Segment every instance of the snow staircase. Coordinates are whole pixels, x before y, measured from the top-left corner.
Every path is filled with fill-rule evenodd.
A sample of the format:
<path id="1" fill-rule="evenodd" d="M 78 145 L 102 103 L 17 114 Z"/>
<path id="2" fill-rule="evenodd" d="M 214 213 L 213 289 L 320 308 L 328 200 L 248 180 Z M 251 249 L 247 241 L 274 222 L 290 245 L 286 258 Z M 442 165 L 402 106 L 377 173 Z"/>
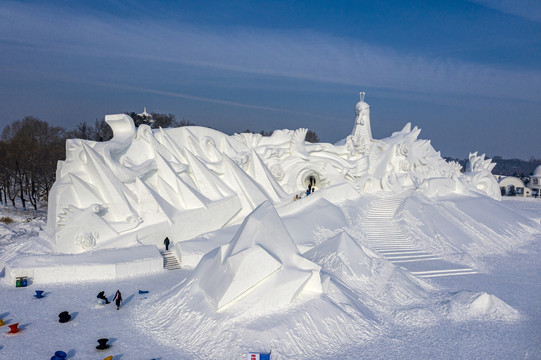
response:
<path id="1" fill-rule="evenodd" d="M 165 251 L 166 250 L 159 252 L 162 254 L 163 260 L 163 265 L 166 270 L 171 270 L 180 269 L 181 267 L 179 262 L 176 256 L 173 254 L 171 250 Z"/>
<path id="2" fill-rule="evenodd" d="M 438 256 L 418 248 L 404 232 L 396 219 L 397 216 L 401 211 L 407 198 L 412 193 L 408 191 L 390 196 L 379 197 L 374 200 L 364 219 L 363 224 L 368 246 L 386 259 L 394 264 L 403 268 L 415 275 L 421 277 L 435 277 L 473 274 L 478 273 L 474 269 L 451 263 Z"/>

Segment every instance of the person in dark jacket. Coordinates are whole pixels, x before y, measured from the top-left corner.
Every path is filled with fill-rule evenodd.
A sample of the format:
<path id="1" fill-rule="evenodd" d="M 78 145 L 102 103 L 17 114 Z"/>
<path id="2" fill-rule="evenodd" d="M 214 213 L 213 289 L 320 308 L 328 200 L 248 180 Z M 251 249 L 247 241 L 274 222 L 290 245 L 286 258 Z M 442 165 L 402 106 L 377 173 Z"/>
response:
<path id="1" fill-rule="evenodd" d="M 120 304 L 122 301 L 122 296 L 120 291 L 118 289 L 117 291 L 114 298 L 112 299 L 115 301 L 117 308 L 117 310 L 119 310 Z"/>
<path id="2" fill-rule="evenodd" d="M 170 244 L 170 241 L 167 236 L 164 241 L 165 246 L 166 250 L 167 252 L 168 250 L 168 248 Z"/>
<path id="3" fill-rule="evenodd" d="M 109 304 L 110 303 L 107 298 L 104 294 L 104 291 L 101 291 L 97 296 L 98 299 L 101 299 L 105 301 L 105 304 Z"/>

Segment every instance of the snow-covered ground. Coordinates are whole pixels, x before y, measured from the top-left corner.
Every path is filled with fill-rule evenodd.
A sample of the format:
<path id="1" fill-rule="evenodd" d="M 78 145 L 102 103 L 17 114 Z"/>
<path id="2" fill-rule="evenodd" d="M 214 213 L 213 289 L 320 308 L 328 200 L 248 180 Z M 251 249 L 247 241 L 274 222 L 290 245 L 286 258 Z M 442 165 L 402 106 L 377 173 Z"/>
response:
<path id="1" fill-rule="evenodd" d="M 208 250 L 229 242 L 243 227 L 238 225 L 202 235 L 182 246 L 188 257 L 184 268 L 126 280 L 39 285 L 18 288 L 0 277 L 0 316 L 8 324 L 0 328 L 0 359 L 50 358 L 58 349 L 67 352 L 70 359 L 102 359 L 110 355 L 116 359 L 246 359 L 249 351 L 272 352 L 272 359 L 420 359 L 541 359 L 541 235 L 539 228 L 541 201 L 533 199 L 504 199 L 501 203 L 488 199 L 455 197 L 434 202 L 412 193 L 392 197 L 367 196 L 355 201 L 332 204 L 324 199 L 312 199 L 294 203 L 293 207 L 276 209 L 280 218 L 305 258 L 322 267 L 321 283 L 325 288 L 322 295 L 296 298 L 291 305 L 274 307 L 271 312 L 251 312 L 250 296 L 224 311 L 214 312 L 196 285 L 207 272 L 193 269 L 202 257 L 207 264 L 212 258 L 196 251 L 206 247 L 194 243 L 207 243 Z M 0 215 L 14 218 L 13 224 L 0 223 L 0 272 L 13 255 L 40 253 L 46 245 L 38 238 L 38 231 L 46 225 L 42 211 L 37 218 L 2 207 Z M 111 299 L 118 288 L 125 299 L 119 311 L 114 305 L 98 306 L 96 296 L 102 289 Z M 108 338 L 112 348 L 101 352 L 95 349 L 99 338 Z M 73 319 L 66 323 L 58 323 L 58 313 L 68 311 Z M 15 335 L 7 335 L 9 325 L 18 322 L 22 331 Z M 400 232 L 412 235 L 415 240 L 405 251 L 406 239 Z M 46 298 L 34 298 L 35 290 L 44 290 Z M 446 272 L 455 272 L 456 276 L 438 276 Z M 269 301 L 280 302 L 269 292 Z M 394 242 L 378 241 L 393 237 Z M 236 244 L 242 246 L 242 233 Z M 264 287 L 258 297 L 265 296 Z"/>

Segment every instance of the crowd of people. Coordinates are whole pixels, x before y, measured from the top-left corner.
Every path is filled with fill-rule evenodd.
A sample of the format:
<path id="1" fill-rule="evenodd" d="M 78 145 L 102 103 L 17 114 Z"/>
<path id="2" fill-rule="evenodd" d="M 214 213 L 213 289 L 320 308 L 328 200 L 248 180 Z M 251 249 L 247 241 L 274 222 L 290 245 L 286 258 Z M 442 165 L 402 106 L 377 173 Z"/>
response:
<path id="1" fill-rule="evenodd" d="M 315 191 L 315 184 L 316 182 L 314 177 L 310 175 L 308 187 L 305 193 L 306 197 Z M 301 195 L 300 197 L 299 194 L 296 194 L 294 198 L 294 201 L 301 199 Z"/>

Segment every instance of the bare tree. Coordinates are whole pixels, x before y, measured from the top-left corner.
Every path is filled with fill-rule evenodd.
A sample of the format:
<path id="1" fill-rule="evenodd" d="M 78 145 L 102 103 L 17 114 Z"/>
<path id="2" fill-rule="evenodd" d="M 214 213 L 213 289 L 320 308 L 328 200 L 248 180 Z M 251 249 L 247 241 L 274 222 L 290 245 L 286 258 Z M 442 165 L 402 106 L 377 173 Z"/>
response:
<path id="1" fill-rule="evenodd" d="M 318 136 L 315 131 L 309 130 L 308 130 L 306 135 L 305 140 L 312 143 L 319 143 L 320 141 L 319 137 Z"/>
<path id="2" fill-rule="evenodd" d="M 94 140 L 97 141 L 107 141 L 113 138 L 113 133 L 111 127 L 106 123 L 104 119 L 99 120 L 97 119 L 96 118 L 94 127 L 95 131 L 95 135 Z"/>
<path id="3" fill-rule="evenodd" d="M 64 129 L 60 127 L 51 126 L 46 122 L 32 116 L 28 116 L 5 127 L 2 132 L 1 139 L 5 147 L 2 178 L 6 185 L 6 192 L 15 207 L 15 195 L 19 198 L 24 209 L 28 200 L 37 210 L 38 200 L 45 197 L 54 179 L 57 161 L 64 156 L 64 145 L 66 133 Z"/>

